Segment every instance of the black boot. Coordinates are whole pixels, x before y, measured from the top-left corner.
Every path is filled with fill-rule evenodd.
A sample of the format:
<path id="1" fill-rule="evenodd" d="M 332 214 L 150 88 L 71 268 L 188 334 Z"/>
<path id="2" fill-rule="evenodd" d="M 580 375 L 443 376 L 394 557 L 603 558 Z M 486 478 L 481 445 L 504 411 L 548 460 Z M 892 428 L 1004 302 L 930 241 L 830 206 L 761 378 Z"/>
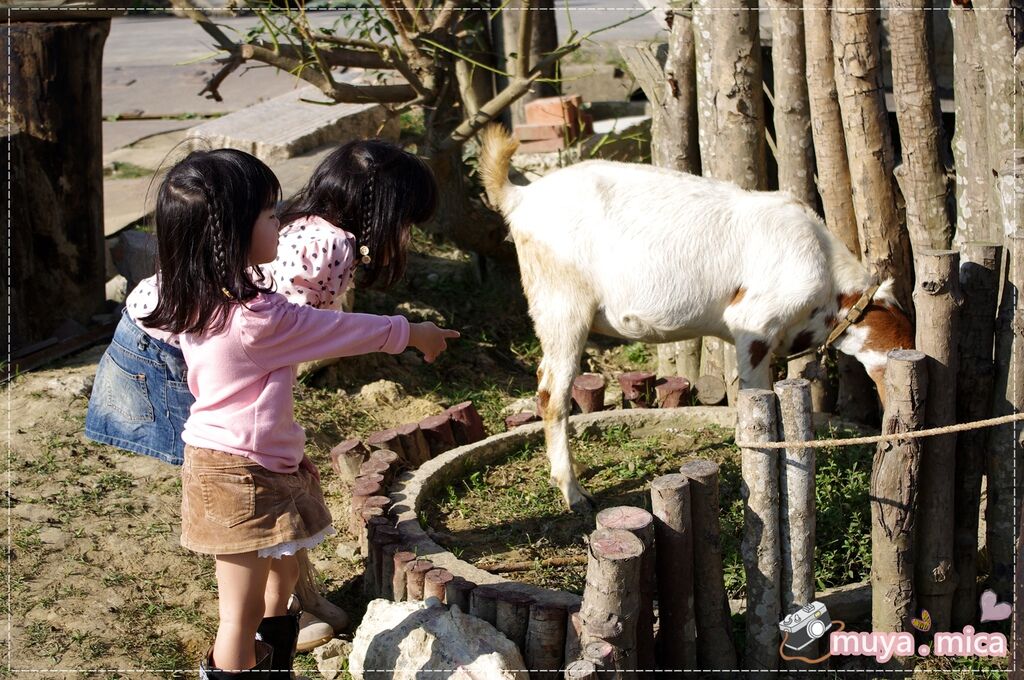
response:
<path id="1" fill-rule="evenodd" d="M 200 671 L 199 676 L 200 680 L 277 680 L 282 674 L 272 673 L 273 655 L 273 648 L 269 644 L 257 639 L 255 643 L 256 649 L 256 664 L 253 668 L 236 673 L 223 670 L 214 666 L 212 656 L 213 648 L 209 650 L 200 664 Z"/>
<path id="2" fill-rule="evenodd" d="M 290 613 L 281 616 L 269 617 L 262 620 L 257 630 L 257 639 L 269 644 L 273 649 L 273 662 L 270 668 L 274 671 L 278 671 L 273 674 L 275 678 L 282 680 L 292 677 L 290 673 L 292 669 L 295 655 L 299 630 L 299 613 Z"/>

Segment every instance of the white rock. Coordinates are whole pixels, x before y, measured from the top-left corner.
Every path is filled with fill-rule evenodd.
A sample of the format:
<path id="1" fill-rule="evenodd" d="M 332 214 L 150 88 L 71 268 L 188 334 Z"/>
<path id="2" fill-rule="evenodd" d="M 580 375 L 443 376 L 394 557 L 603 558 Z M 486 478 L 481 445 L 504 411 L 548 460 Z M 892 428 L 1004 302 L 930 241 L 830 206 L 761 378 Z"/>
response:
<path id="1" fill-rule="evenodd" d="M 119 303 L 123 303 L 127 296 L 127 281 L 125 277 L 119 274 L 108 281 L 105 286 L 105 299 Z"/>
<path id="2" fill-rule="evenodd" d="M 355 680 L 386 677 L 395 680 L 414 680 L 420 677 L 478 678 L 528 680 L 520 652 L 514 644 L 489 624 L 477 618 L 463 614 L 457 608 L 429 607 L 422 602 L 393 602 L 379 599 L 371 602 L 353 640 L 353 648 L 349 658 L 349 671 Z"/>
<path id="3" fill-rule="evenodd" d="M 360 391 L 359 397 L 365 401 L 379 405 L 391 405 L 400 402 L 405 396 L 404 390 L 400 384 L 386 380 L 380 380 L 363 386 Z"/>

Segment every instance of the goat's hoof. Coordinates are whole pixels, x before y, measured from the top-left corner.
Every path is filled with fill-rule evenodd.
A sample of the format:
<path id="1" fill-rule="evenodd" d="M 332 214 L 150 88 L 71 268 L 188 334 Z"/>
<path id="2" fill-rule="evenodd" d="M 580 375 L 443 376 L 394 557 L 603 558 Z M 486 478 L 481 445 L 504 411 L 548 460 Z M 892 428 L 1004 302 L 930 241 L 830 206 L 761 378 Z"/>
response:
<path id="1" fill-rule="evenodd" d="M 587 492 L 581 492 L 581 496 L 574 502 L 570 504 L 570 508 L 574 513 L 582 515 L 589 515 L 594 513 L 597 507 L 597 504 L 594 498 Z"/>

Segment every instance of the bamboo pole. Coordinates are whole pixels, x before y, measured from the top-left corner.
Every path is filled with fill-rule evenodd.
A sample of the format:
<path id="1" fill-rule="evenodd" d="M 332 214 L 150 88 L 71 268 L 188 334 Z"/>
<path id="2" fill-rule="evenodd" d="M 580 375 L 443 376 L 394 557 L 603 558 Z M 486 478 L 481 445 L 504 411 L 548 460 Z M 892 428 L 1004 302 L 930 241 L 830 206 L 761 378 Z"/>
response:
<path id="1" fill-rule="evenodd" d="M 912 632 L 911 619 L 917 615 L 914 588 L 914 537 L 921 445 L 920 440 L 899 440 L 879 443 L 874 456 L 870 491 L 872 520 L 872 558 L 871 573 L 872 595 L 872 630 L 880 632 Z M 887 405 L 883 420 L 882 434 L 888 434 L 917 430 L 923 425 L 927 391 L 926 354 L 915 350 L 894 350 L 889 353 L 885 374 Z"/>
<path id="2" fill-rule="evenodd" d="M 682 474 L 670 474 L 656 477 L 651 484 L 652 512 L 655 518 L 656 569 L 659 610 L 659 629 L 656 645 L 659 667 L 665 669 L 696 669 L 696 622 L 694 617 L 693 542 L 692 517 L 689 480 Z"/>
<path id="3" fill-rule="evenodd" d="M 694 614 L 697 624 L 697 660 L 700 668 L 733 669 L 737 667 L 736 652 L 731 633 L 732 627 L 727 594 L 725 590 L 721 543 L 719 493 L 719 465 L 709 460 L 694 460 L 682 466 L 681 473 L 689 479 L 693 534 Z"/>
<path id="4" fill-rule="evenodd" d="M 961 311 L 959 354 L 959 371 L 957 379 L 957 422 L 971 422 L 988 417 L 993 391 L 994 366 L 992 353 L 1002 247 L 995 244 L 968 242 L 961 247 L 960 280 L 964 301 Z M 955 478 L 956 482 L 954 510 L 954 568 L 957 578 L 957 586 L 952 605 L 952 630 L 960 630 L 977 619 L 978 597 L 977 587 L 979 528 L 979 516 L 987 430 L 980 429 L 959 433 L 957 438 Z"/>
<path id="5" fill-rule="evenodd" d="M 956 454 L 956 434 L 929 437 L 921 445 L 920 485 L 915 543 L 914 580 L 919 609 L 926 609 L 931 615 L 935 631 L 950 631 L 953 596 L 957 583 L 953 558 Z M 956 403 L 954 398 L 957 382 L 959 330 L 959 312 L 962 301 L 959 283 L 959 252 L 946 250 L 920 250 L 916 256 L 917 280 L 914 295 L 917 322 L 915 346 L 927 355 L 927 404 L 924 425 L 927 429 L 956 423 Z"/>
<path id="6" fill-rule="evenodd" d="M 772 670 L 778 668 L 780 633 L 778 624 L 782 617 L 780 613 L 780 592 L 781 566 L 779 536 L 779 479 L 778 450 L 745 448 L 741 452 L 745 525 L 741 548 L 747 582 L 746 644 L 745 669 Z M 777 441 L 777 396 L 769 390 L 744 389 L 740 391 L 737 407 L 737 441 L 752 442 Z"/>

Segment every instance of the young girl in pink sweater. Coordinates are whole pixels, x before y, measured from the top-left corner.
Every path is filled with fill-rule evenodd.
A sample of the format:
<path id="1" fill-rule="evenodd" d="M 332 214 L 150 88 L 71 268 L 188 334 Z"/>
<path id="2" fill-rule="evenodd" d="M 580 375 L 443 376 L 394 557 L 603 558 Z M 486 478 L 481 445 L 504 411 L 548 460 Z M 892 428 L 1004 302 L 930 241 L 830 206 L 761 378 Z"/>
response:
<path id="1" fill-rule="evenodd" d="M 381 351 L 397 353 L 412 345 L 432 362 L 458 334 L 427 323 L 411 324 L 403 317 L 347 313 L 292 304 L 265 286 L 269 281 L 259 266 L 273 261 L 277 254 L 279 222 L 274 210 L 281 189 L 275 176 L 261 161 L 243 152 L 226 149 L 192 153 L 168 172 L 158 191 L 156 217 L 161 271 L 156 309 L 140 320 L 145 326 L 177 335 L 188 367 L 187 384 L 195 399 L 182 436 L 186 444 L 182 480 L 182 546 L 216 556 L 220 622 L 215 643 L 200 667 L 206 678 L 232 677 L 225 670 L 269 670 L 276 667 L 273 647 L 254 637 L 268 619 L 287 616 L 287 602 L 297 579 L 296 550 L 313 547 L 333 532 L 315 466 L 303 455 L 305 435 L 294 419 L 292 393 L 296 365 L 303 361 Z M 401 264 L 400 254 L 393 251 L 380 254 L 382 268 Z"/>

